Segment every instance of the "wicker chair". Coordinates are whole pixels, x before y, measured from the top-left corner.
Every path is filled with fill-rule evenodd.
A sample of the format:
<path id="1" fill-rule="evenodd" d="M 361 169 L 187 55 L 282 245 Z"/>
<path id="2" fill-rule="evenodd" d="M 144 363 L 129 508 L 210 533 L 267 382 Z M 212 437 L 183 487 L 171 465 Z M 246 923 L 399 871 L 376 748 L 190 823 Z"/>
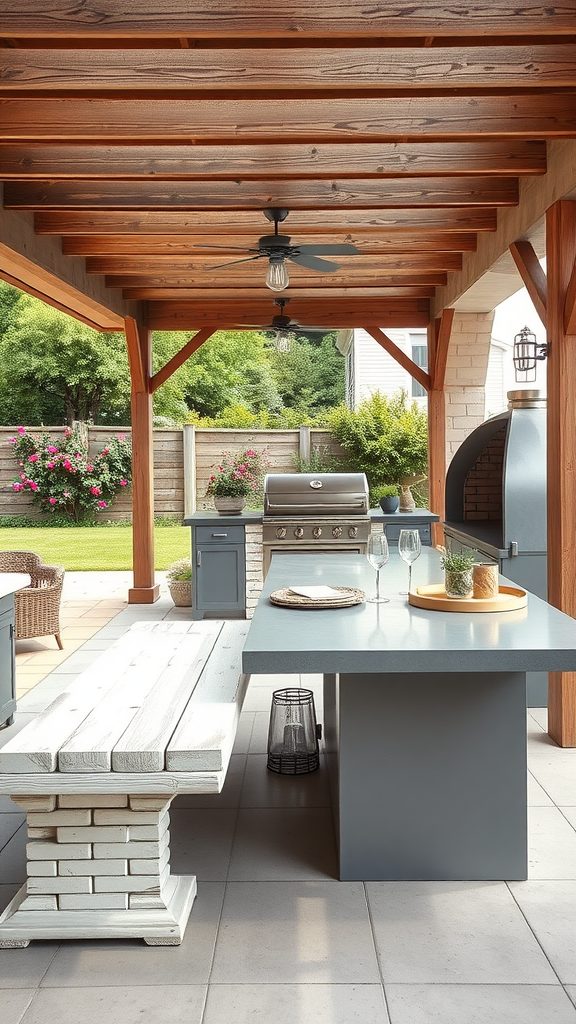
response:
<path id="1" fill-rule="evenodd" d="M 54 634 L 59 649 L 63 649 L 60 633 L 59 611 L 65 571 L 64 567 L 44 565 L 38 555 L 28 551 L 2 551 L 0 555 L 0 572 L 26 572 L 31 578 L 31 585 L 15 594 L 15 639 L 25 639 Z"/>

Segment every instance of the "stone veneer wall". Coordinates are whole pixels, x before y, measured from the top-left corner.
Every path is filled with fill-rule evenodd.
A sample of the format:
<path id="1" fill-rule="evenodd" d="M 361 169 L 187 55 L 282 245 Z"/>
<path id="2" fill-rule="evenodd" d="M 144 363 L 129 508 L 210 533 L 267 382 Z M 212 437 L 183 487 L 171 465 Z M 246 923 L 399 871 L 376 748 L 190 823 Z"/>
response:
<path id="1" fill-rule="evenodd" d="M 467 436 L 484 420 L 485 400 L 485 385 L 494 313 L 471 313 L 456 311 L 454 318 L 446 372 L 446 435 L 448 463 Z"/>

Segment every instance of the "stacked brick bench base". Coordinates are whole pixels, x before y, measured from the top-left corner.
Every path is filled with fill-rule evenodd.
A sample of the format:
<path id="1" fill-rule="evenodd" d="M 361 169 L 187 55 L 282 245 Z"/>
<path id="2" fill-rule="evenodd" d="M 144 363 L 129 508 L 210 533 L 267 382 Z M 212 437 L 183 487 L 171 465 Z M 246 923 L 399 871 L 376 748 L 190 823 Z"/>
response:
<path id="1" fill-rule="evenodd" d="M 222 790 L 248 680 L 239 668 L 248 622 L 199 622 L 137 623 L 84 672 L 48 708 L 0 750 L 0 793 L 8 794 L 28 815 L 27 880 L 0 918 L 0 948 L 25 947 L 31 939 L 141 937 L 150 945 L 179 945 L 196 895 L 196 876 L 172 876 L 169 868 L 169 806 L 179 793 L 216 793 Z"/>

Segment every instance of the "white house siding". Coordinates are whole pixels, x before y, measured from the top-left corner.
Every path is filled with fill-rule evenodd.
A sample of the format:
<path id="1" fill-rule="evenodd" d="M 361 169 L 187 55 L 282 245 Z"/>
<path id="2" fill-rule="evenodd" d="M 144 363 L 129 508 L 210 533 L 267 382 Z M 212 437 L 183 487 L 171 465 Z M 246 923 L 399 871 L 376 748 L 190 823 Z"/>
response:
<path id="1" fill-rule="evenodd" d="M 354 407 L 377 390 L 389 396 L 402 389 L 406 390 L 410 399 L 412 390 L 412 378 L 364 329 L 355 329 L 354 334 L 354 342 L 352 348 Z M 388 329 L 385 333 L 398 347 L 411 358 L 412 352 L 411 347 L 414 335 L 418 333 L 421 344 L 426 345 L 426 333 L 413 330 Z M 427 405 L 424 397 L 415 400 L 420 404 Z"/>

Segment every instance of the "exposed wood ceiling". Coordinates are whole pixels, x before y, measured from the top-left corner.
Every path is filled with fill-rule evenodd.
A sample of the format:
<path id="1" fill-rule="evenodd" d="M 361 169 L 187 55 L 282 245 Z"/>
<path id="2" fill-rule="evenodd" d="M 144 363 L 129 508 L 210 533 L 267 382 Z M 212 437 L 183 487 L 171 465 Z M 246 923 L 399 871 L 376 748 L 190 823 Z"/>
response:
<path id="1" fill-rule="evenodd" d="M 140 0 L 133 10 L 115 0 L 52 0 L 4 0 L 0 26 L 0 168 L 6 210 L 33 211 L 37 234 L 59 236 L 67 259 L 86 259 L 86 271 L 128 301 L 146 302 L 151 327 L 170 329 L 267 325 L 276 311 L 273 293 L 265 285 L 266 259 L 215 270 L 218 264 L 244 256 L 232 246 L 254 247 L 259 237 L 273 232 L 262 210 L 277 206 L 291 210 L 281 229 L 295 243 L 353 243 L 361 254 L 338 257 L 339 271 L 323 274 L 290 263 L 289 314 L 301 324 L 327 326 L 426 326 L 435 297 L 473 258 L 479 238 L 496 230 L 499 216 L 518 205 L 526 178 L 545 175 L 547 142 L 576 138 L 576 0 L 542 6 L 492 0 L 444 5 L 437 0 L 368 5 L 361 0 L 275 4 L 259 0 Z"/>

